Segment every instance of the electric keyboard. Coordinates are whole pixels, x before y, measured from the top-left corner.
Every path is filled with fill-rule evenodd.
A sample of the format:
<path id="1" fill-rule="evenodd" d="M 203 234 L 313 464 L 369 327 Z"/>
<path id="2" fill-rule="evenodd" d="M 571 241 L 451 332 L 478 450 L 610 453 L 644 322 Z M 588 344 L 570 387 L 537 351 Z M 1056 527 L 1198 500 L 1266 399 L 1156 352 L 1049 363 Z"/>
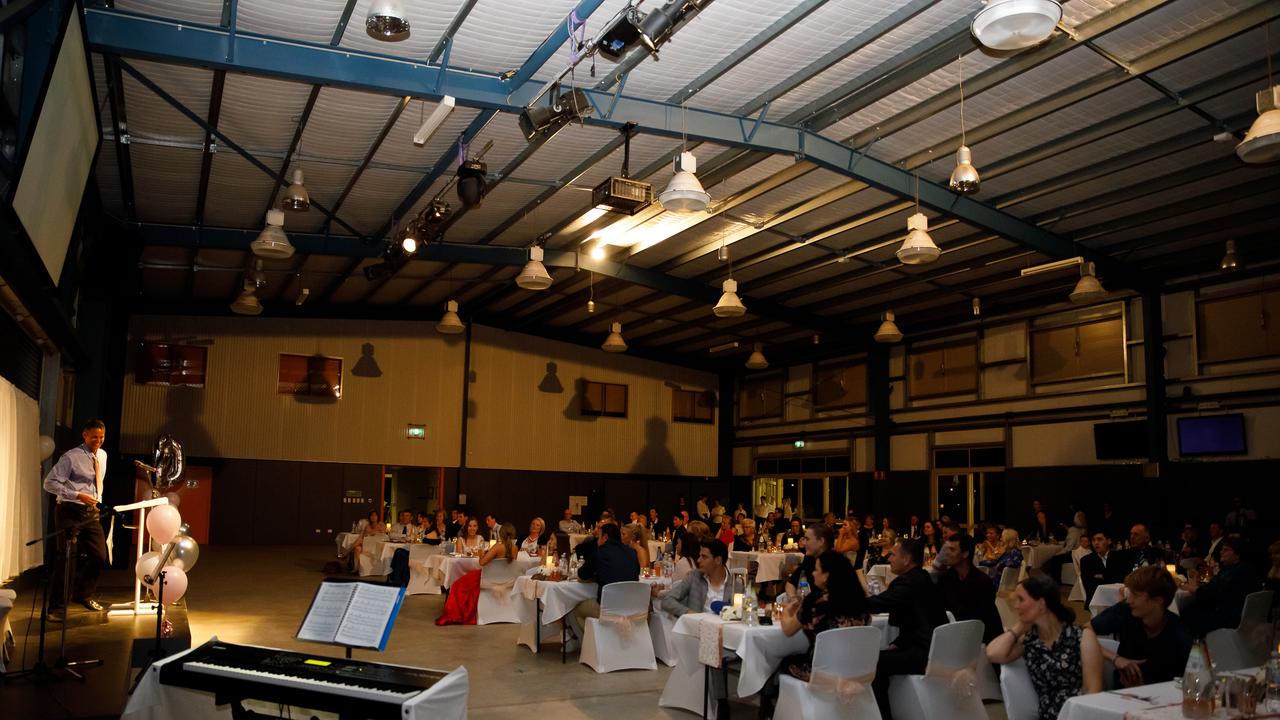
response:
<path id="1" fill-rule="evenodd" d="M 215 693 L 215 703 L 220 705 L 247 699 L 337 713 L 342 717 L 399 719 L 403 703 L 429 688 L 445 676 L 445 672 L 347 659 L 308 655 L 286 650 L 231 644 L 215 638 L 177 660 L 164 664 L 160 672 L 160 683 Z"/>

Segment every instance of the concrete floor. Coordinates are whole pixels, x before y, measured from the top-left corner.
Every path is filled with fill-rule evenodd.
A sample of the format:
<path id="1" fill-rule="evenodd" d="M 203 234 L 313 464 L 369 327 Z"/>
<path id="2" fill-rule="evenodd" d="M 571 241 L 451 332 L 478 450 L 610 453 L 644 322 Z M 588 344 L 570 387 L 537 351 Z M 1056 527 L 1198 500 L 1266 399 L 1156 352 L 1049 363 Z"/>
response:
<path id="1" fill-rule="evenodd" d="M 385 652 L 355 651 L 358 659 L 450 670 L 464 664 L 470 673 L 470 717 L 482 720 L 520 715 L 570 720 L 607 717 L 613 720 L 668 718 L 691 720 L 693 714 L 657 707 L 658 699 L 672 669 L 659 664 L 657 671 L 628 671 L 600 675 L 578 662 L 576 653 L 561 665 L 559 652 L 532 653 L 516 644 L 518 625 L 434 626 L 443 604 L 443 596 L 417 595 L 406 598 Z M 315 655 L 341 656 L 342 649 L 293 639 L 333 551 L 328 547 L 250 548 L 252 547 L 203 547 L 198 565 L 191 572 L 185 613 L 192 644 L 200 644 L 215 635 L 226 641 L 300 650 Z M 105 666 L 87 670 L 88 683 L 18 680 L 3 685 L 4 707 L 0 716 L 26 719 L 114 717 L 122 711 L 130 678 L 128 651 L 135 638 L 151 637 L 154 621 L 113 619 L 73 609 L 70 615 L 68 656 L 104 658 Z M 131 593 L 132 572 L 113 571 L 98 596 L 104 600 L 122 600 Z M 733 700 L 733 718 L 756 718 L 756 699 Z M 24 605 L 21 621 L 14 619 L 20 654 L 26 614 Z M 988 715 L 997 720 L 1006 718 L 1001 704 L 987 705 Z M 172 614 L 182 630 L 182 609 Z"/>

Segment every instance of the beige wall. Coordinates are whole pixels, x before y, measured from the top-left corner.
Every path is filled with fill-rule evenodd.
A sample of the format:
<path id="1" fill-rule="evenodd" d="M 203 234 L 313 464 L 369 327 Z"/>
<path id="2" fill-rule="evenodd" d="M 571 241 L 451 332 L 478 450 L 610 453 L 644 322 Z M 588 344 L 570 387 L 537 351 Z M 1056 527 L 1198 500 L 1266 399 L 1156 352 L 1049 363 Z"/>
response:
<path id="1" fill-rule="evenodd" d="M 435 466 L 457 466 L 459 458 L 463 343 L 460 336 L 445 338 L 426 323 L 136 316 L 131 323 L 128 375 L 124 380 L 121 450 L 128 453 L 149 453 L 157 435 L 166 431 L 182 443 L 188 456 Z M 144 339 L 207 344 L 207 384 L 203 390 L 136 384 L 132 372 L 139 341 Z M 343 396 L 335 402 L 315 402 L 277 393 L 278 354 L 318 354 L 343 358 Z M 360 377 L 356 369 L 364 343 L 370 343 L 381 377 Z M 408 423 L 427 425 L 426 440 L 406 440 L 405 431 Z"/>
<path id="2" fill-rule="evenodd" d="M 671 422 L 672 386 L 695 390 L 717 390 L 716 375 L 535 337 L 478 326 L 473 329 L 467 467 L 586 472 L 713 476 L 717 470 L 715 425 Z M 586 417 L 579 415 L 579 380 L 628 384 L 628 416 L 624 418 Z M 555 365 L 553 378 L 548 371 L 550 363 Z"/>

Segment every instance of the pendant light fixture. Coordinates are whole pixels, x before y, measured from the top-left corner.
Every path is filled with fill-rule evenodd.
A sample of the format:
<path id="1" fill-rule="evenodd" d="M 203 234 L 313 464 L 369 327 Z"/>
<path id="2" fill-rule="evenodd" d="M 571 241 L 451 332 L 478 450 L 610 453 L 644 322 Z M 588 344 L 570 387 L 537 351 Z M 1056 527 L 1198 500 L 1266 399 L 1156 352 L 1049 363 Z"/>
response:
<path id="1" fill-rule="evenodd" d="M 1236 148 L 1236 153 L 1241 160 L 1250 164 L 1263 164 L 1280 160 L 1280 85 L 1273 84 L 1272 75 L 1270 41 L 1270 24 L 1266 24 L 1266 50 L 1268 81 L 1268 89 L 1258 93 L 1256 97 L 1256 106 L 1259 116 L 1252 124 L 1244 139 Z"/>
<path id="2" fill-rule="evenodd" d="M 281 201 L 281 206 L 284 210 L 300 212 L 309 210 L 310 205 L 309 194 L 305 186 L 302 168 L 295 168 L 292 174 L 292 180 Z"/>
<path id="3" fill-rule="evenodd" d="M 1086 261 L 1081 268 L 1081 276 L 1069 297 L 1072 303 L 1082 304 L 1104 298 L 1107 293 L 1097 278 L 1094 263 Z"/>
<path id="4" fill-rule="evenodd" d="M 1236 252 L 1235 240 L 1227 240 L 1225 244 L 1225 253 L 1220 263 L 1220 269 L 1224 272 L 1233 272 L 1239 269 L 1240 264 Z"/>
<path id="5" fill-rule="evenodd" d="M 682 145 L 681 152 L 674 161 L 674 169 L 675 173 L 658 199 L 664 210 L 679 213 L 692 213 L 706 211 L 710 197 L 696 176 L 697 162 L 694 154 L 686 150 L 687 140 L 687 129 L 685 125 L 685 109 L 682 104 Z"/>
<path id="6" fill-rule="evenodd" d="M 993 50 L 1019 50 L 1035 46 L 1048 39 L 1062 16 L 1062 6 L 1053 0 L 985 0 L 984 6 L 975 15 L 971 25 L 971 33 L 982 45 Z"/>
<path id="7" fill-rule="evenodd" d="M 964 112 L 963 67 L 963 55 L 959 55 L 959 81 L 961 136 L 961 143 L 956 155 L 956 165 L 950 177 L 949 186 L 953 191 L 963 194 L 971 194 L 978 191 L 980 183 L 979 173 L 972 163 L 971 152 L 966 143 Z"/>
<path id="8" fill-rule="evenodd" d="M 895 317 L 893 311 L 885 311 L 882 316 L 882 323 L 874 335 L 874 341 L 881 343 L 890 344 L 899 342 L 903 339 L 903 335 L 895 322 Z"/>
<path id="9" fill-rule="evenodd" d="M 745 314 L 746 309 L 737 294 L 737 282 L 730 277 L 722 283 L 722 295 L 712 311 L 716 316 L 722 318 L 740 317 Z"/>
<path id="10" fill-rule="evenodd" d="M 594 295 L 594 272 L 589 271 L 589 299 L 586 306 L 588 314 L 593 314 L 595 310 Z"/>
<path id="11" fill-rule="evenodd" d="M 466 329 L 458 314 L 458 310 L 459 306 L 456 300 L 448 300 L 446 303 L 446 308 L 445 312 L 436 326 L 437 331 L 443 334 L 451 335 L 461 333 Z"/>
<path id="12" fill-rule="evenodd" d="M 917 172 L 915 179 L 916 183 L 916 212 L 907 219 L 908 233 L 903 244 L 896 253 L 897 258 L 905 265 L 919 265 L 933 262 L 939 257 L 940 251 L 928 233 L 928 224 L 927 217 L 919 210 L 919 177 Z"/>
<path id="13" fill-rule="evenodd" d="M 391 42 L 399 41 L 408 38 L 410 31 L 410 24 L 405 11 L 403 0 L 373 0 L 366 18 L 366 30 L 369 36 L 377 40 Z"/>
<path id="14" fill-rule="evenodd" d="M 517 285 L 523 289 L 539 291 L 548 289 L 552 284 L 552 279 L 544 266 L 542 262 L 544 255 L 543 247 L 534 246 L 529 249 L 529 259 L 516 280 Z"/>
<path id="15" fill-rule="evenodd" d="M 236 299 L 229 307 L 236 314 L 253 316 L 260 315 L 264 309 L 256 295 L 256 289 L 257 285 L 254 281 L 246 279 L 242 287 L 242 291 Z"/>
<path id="16" fill-rule="evenodd" d="M 768 362 L 762 352 L 762 343 L 754 343 L 753 350 L 749 356 L 745 364 L 746 368 L 754 370 L 768 369 Z"/>
<path id="17" fill-rule="evenodd" d="M 259 257 L 269 259 L 286 259 L 294 255 L 294 249 L 283 230 L 285 215 L 281 210 L 271 209 L 266 214 L 266 223 L 259 235 L 250 245 L 253 254 Z"/>
<path id="18" fill-rule="evenodd" d="M 604 351 L 612 353 L 620 353 L 627 351 L 627 346 L 621 334 L 622 326 L 618 321 L 611 324 L 611 330 L 601 347 Z"/>

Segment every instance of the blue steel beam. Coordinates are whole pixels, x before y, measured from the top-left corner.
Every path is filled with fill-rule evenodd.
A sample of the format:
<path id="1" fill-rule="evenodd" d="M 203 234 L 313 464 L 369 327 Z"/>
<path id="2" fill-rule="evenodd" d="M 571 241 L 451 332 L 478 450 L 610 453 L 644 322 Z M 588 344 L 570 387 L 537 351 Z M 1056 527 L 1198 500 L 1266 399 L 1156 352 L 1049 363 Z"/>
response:
<path id="1" fill-rule="evenodd" d="M 97 50 L 167 62 L 177 62 L 354 87 L 382 93 L 437 98 L 443 93 L 453 95 L 464 105 L 517 113 L 524 108 L 516 96 L 529 97 L 537 90 L 521 86 L 509 97 L 498 77 L 355 52 L 259 37 L 231 36 L 217 28 L 193 28 L 173 23 L 140 19 L 111 11 L 95 10 L 86 13 L 90 39 Z M 677 138 L 686 133 L 690 139 L 797 157 L 904 198 L 913 196 L 914 180 L 910 173 L 803 128 L 701 109 L 683 109 L 671 103 L 623 96 L 611 118 L 592 114 L 587 123 L 617 128 L 634 121 L 643 132 Z M 1147 284 L 1125 265 L 997 209 L 933 183 L 920 182 L 920 204 L 991 231 L 1057 259 L 1081 255 L 1096 263 L 1099 273 L 1116 283 L 1141 288 Z M 598 114 L 615 100 L 611 94 L 584 89 L 585 94 Z"/>
<path id="2" fill-rule="evenodd" d="M 570 39 L 569 26 L 569 17 L 565 17 L 530 56 L 507 82 L 510 88 L 516 89 L 532 79 L 533 75 Z M 582 0 L 570 14 L 583 22 L 602 4 L 604 0 Z"/>

